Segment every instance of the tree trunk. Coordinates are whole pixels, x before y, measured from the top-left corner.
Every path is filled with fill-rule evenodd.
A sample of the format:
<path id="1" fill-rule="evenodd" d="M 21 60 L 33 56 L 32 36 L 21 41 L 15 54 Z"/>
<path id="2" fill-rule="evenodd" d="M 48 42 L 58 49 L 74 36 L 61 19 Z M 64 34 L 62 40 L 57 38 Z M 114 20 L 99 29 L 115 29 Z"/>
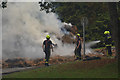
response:
<path id="1" fill-rule="evenodd" d="M 120 26 L 120 22 L 118 17 L 117 8 L 117 3 L 115 2 L 109 2 L 108 5 L 110 18 L 111 20 L 111 27 L 113 40 L 115 41 L 116 55 L 117 59 L 119 55 L 119 50 L 120 52 L 119 48 L 120 44 L 119 46 L 119 40 L 118 31 Z"/>

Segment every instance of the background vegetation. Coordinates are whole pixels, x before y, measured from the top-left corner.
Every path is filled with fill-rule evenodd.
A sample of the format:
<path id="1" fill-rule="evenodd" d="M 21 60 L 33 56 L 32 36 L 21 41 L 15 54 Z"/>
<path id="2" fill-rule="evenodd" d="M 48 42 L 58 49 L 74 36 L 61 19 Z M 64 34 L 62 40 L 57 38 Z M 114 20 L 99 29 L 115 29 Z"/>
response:
<path id="1" fill-rule="evenodd" d="M 105 39 L 104 38 L 104 34 L 103 34 L 105 30 L 110 30 L 111 32 L 110 24 L 110 20 L 108 8 L 107 3 L 99 3 L 101 2 L 93 3 L 92 2 L 86 3 L 81 3 L 73 2 L 75 3 L 71 2 L 73 3 L 67 2 L 68 3 L 62 2 L 64 3 L 52 3 L 54 4 L 56 8 L 55 7 L 55 12 L 59 15 L 59 19 L 63 21 L 64 22 L 71 23 L 76 26 L 77 26 L 78 30 L 79 28 L 79 32 L 82 36 L 82 31 L 81 18 L 85 16 L 86 17 L 87 17 L 89 22 L 87 27 L 86 28 L 86 41 L 101 40 Z M 120 4 L 117 4 L 117 7 L 119 13 L 120 11 Z M 120 18 L 120 13 L 119 15 L 119 20 Z"/>

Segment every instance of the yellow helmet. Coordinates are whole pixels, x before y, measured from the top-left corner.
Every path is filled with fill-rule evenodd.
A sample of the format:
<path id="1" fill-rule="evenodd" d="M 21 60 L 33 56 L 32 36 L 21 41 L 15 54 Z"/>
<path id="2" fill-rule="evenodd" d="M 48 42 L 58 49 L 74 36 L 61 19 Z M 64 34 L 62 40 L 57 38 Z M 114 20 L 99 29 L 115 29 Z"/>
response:
<path id="1" fill-rule="evenodd" d="M 108 34 L 111 34 L 109 33 L 111 32 L 107 31 Z"/>
<path id="2" fill-rule="evenodd" d="M 76 35 L 80 37 L 80 34 L 79 33 Z"/>
<path id="3" fill-rule="evenodd" d="M 48 35 L 45 37 L 49 39 L 50 37 L 50 35 Z"/>
<path id="4" fill-rule="evenodd" d="M 110 34 L 110 32 L 109 31 L 105 31 L 104 34 Z"/>

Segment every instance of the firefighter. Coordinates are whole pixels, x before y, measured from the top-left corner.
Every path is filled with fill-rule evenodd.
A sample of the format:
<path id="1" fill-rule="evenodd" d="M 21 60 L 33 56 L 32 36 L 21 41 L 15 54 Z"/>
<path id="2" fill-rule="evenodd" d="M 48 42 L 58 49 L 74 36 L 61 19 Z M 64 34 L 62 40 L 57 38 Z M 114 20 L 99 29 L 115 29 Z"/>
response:
<path id="1" fill-rule="evenodd" d="M 112 41 L 111 36 L 109 31 L 105 31 L 104 33 L 105 37 L 104 43 L 106 47 L 107 52 L 107 56 L 112 56 L 111 45 L 112 47 Z"/>
<path id="2" fill-rule="evenodd" d="M 47 34 L 46 39 L 43 43 L 42 47 L 44 52 L 45 52 L 45 66 L 49 66 L 49 64 L 48 64 L 51 52 L 51 48 L 53 52 L 52 40 L 51 42 L 50 37 L 50 35 L 48 35 Z"/>
<path id="3" fill-rule="evenodd" d="M 74 60 L 81 60 L 81 43 L 80 34 L 77 34 L 77 40 L 75 49 L 74 54 L 75 52 L 76 59 Z"/>

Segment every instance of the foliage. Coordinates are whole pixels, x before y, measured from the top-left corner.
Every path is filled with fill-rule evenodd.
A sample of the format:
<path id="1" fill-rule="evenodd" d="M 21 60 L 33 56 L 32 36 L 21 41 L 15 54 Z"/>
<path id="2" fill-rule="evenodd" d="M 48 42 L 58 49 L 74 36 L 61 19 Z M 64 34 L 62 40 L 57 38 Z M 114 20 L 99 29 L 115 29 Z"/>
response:
<path id="1" fill-rule="evenodd" d="M 82 31 L 81 18 L 85 16 L 88 18 L 89 22 L 88 26 L 86 26 L 86 41 L 97 40 L 102 40 L 104 39 L 103 34 L 103 32 L 107 29 L 111 30 L 109 28 L 109 22 L 110 18 L 109 20 L 108 10 L 106 4 L 107 3 L 79 3 L 73 2 L 75 3 L 59 3 L 59 7 L 56 8 L 56 12 L 60 17 L 60 18 L 63 22 L 72 23 L 72 24 L 77 26 L 79 30 L 79 31 L 82 35 Z"/>
<path id="2" fill-rule="evenodd" d="M 46 12 L 47 13 L 54 12 L 54 8 L 55 8 L 52 3 L 46 2 L 42 3 L 44 2 L 39 2 L 40 7 L 40 11 L 41 11 L 45 10 Z"/>
<path id="3" fill-rule="evenodd" d="M 81 18 L 85 16 L 86 18 L 87 16 L 89 23 L 88 21 L 88 26 L 86 26 L 86 41 L 100 40 L 103 41 L 104 39 L 104 34 L 103 34 L 105 30 L 109 30 L 111 32 L 110 20 L 108 8 L 107 3 L 103 2 L 88 2 L 90 3 L 86 2 L 64 2 L 58 3 L 60 2 L 53 2 L 55 3 L 51 3 L 54 5 L 55 9 L 54 8 L 56 14 L 57 13 L 59 16 L 59 18 L 62 22 L 73 23 L 71 24 L 77 26 L 78 30 L 79 28 L 79 33 L 82 35 L 83 28 L 81 24 Z M 118 2 L 117 6 L 118 4 L 118 12 L 120 13 L 120 5 Z M 120 15 L 119 13 L 119 18 L 120 16 Z"/>
<path id="4" fill-rule="evenodd" d="M 0 4 L 0 7 L 1 5 L 3 9 L 7 7 L 7 2 L 2 2 L 2 4 Z"/>

